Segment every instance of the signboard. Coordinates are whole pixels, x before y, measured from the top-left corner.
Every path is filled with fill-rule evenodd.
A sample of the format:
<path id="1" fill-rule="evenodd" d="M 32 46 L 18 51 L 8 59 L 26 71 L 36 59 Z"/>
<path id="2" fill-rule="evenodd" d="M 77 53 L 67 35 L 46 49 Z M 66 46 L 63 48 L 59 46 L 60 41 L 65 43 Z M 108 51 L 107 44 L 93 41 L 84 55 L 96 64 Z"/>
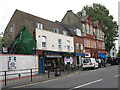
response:
<path id="1" fill-rule="evenodd" d="M 60 55 L 46 55 L 47 58 L 62 58 L 62 56 Z"/>
<path id="2" fill-rule="evenodd" d="M 3 47 L 3 53 L 7 53 L 7 48 L 5 47 Z"/>
<path id="3" fill-rule="evenodd" d="M 10 71 L 11 70 L 16 69 L 16 57 L 9 57 L 9 62 L 8 63 Z"/>
<path id="4" fill-rule="evenodd" d="M 85 57 L 90 57 L 91 56 L 90 53 L 85 53 Z"/>
<path id="5" fill-rule="evenodd" d="M 71 57 L 67 58 L 69 57 L 65 57 L 64 59 L 64 63 L 67 64 L 67 62 L 70 62 L 71 65 L 73 62 L 73 58 Z"/>

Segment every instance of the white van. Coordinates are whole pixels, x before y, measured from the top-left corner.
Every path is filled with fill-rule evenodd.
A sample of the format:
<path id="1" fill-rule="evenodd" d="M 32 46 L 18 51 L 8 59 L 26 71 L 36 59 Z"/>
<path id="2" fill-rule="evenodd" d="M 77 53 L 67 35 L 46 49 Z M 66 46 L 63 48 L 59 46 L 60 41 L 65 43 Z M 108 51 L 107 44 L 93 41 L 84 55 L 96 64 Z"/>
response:
<path id="1" fill-rule="evenodd" d="M 95 60 L 95 58 L 85 58 L 83 61 L 82 69 L 83 67 L 83 69 L 92 68 L 93 69 L 98 68 L 98 64 Z"/>

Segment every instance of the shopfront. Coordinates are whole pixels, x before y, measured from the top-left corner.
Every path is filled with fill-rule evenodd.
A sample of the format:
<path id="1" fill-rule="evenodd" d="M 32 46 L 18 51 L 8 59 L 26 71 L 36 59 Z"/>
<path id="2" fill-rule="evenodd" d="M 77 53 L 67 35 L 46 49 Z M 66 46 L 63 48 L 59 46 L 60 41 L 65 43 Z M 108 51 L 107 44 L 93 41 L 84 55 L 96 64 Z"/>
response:
<path id="1" fill-rule="evenodd" d="M 85 54 L 81 53 L 77 53 L 75 54 L 76 58 L 76 66 L 81 66 L 82 64 L 82 62 L 85 56 Z"/>
<path id="2" fill-rule="evenodd" d="M 59 52 L 45 51 L 44 54 L 44 60 L 45 58 L 44 62 L 45 70 L 51 69 L 49 70 L 54 70 L 59 68 L 60 69 L 61 68 L 64 61 L 63 60 L 62 54 L 63 53 Z"/>

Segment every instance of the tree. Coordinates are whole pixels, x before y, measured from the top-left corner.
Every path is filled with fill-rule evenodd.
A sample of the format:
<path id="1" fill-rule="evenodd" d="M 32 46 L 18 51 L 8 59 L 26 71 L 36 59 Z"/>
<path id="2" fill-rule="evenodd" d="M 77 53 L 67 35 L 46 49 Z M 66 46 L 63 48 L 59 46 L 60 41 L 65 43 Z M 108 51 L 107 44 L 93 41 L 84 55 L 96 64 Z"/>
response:
<path id="1" fill-rule="evenodd" d="M 87 6 L 89 5 L 84 6 L 84 9 L 83 7 L 82 11 L 78 12 L 77 15 L 81 16 L 82 14 L 83 9 L 84 10 L 86 10 L 87 14 L 89 14 L 90 17 L 92 21 L 94 21 L 99 20 L 102 27 L 103 32 L 104 30 L 105 36 L 105 48 L 108 53 L 112 47 L 113 46 L 115 45 L 114 41 L 118 39 L 115 37 L 118 37 L 117 32 L 118 34 L 118 26 L 116 21 L 113 21 L 113 19 L 114 19 L 112 15 L 109 14 L 109 10 L 104 6 L 100 4 L 93 3 L 93 6 Z"/>

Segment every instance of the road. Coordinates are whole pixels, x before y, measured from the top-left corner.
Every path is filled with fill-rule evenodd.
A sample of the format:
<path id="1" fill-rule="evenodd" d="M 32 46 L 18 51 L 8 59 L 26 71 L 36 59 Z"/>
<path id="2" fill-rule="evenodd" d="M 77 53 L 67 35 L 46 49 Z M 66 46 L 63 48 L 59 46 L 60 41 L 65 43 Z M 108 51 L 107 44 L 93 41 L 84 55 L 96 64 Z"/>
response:
<path id="1" fill-rule="evenodd" d="M 65 88 L 71 90 L 78 88 L 118 88 L 118 78 L 120 77 L 120 73 L 119 75 L 118 70 L 119 66 L 115 65 L 116 66 L 109 66 L 93 70 L 80 71 L 75 73 L 76 74 L 73 74 L 66 76 L 55 79 L 53 79 L 46 81 L 34 83 L 24 85 L 20 86 L 12 87 L 13 88 Z"/>

